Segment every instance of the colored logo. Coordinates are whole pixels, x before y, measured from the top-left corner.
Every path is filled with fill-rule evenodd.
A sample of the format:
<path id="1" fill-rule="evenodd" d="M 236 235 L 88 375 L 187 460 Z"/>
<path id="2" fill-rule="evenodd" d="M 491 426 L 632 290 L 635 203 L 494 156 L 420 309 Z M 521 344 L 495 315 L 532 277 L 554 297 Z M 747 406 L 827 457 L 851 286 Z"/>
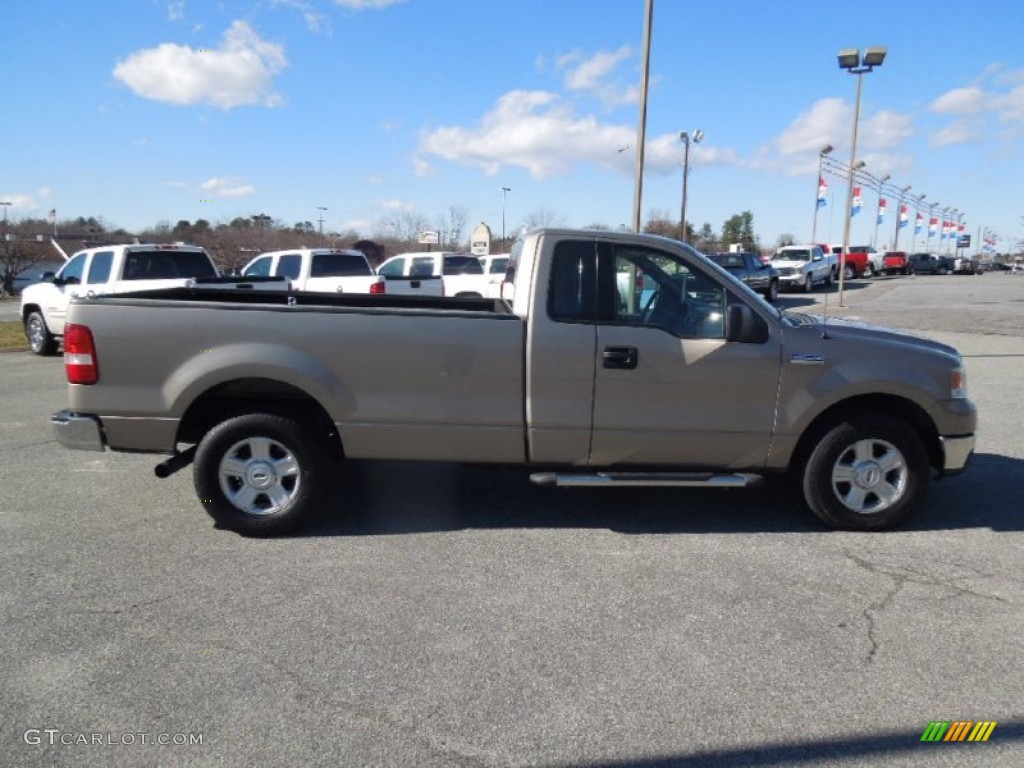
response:
<path id="1" fill-rule="evenodd" d="M 979 742 L 988 741 L 997 723 L 996 721 L 931 721 L 923 732 L 920 741 L 925 742 L 936 742 L 940 741 L 949 742 Z"/>

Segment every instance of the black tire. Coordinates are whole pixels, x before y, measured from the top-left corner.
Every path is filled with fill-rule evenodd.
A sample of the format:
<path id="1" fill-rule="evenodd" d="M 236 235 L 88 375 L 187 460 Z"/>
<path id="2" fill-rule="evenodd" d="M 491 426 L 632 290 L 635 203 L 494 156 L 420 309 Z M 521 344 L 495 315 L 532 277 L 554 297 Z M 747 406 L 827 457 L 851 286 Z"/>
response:
<path id="1" fill-rule="evenodd" d="M 779 292 L 778 281 L 774 279 L 770 281 L 769 287 L 764 294 L 765 297 L 768 302 L 773 303 L 777 301 Z"/>
<path id="2" fill-rule="evenodd" d="M 829 289 L 833 284 L 833 277 L 831 272 L 825 277 L 824 286 Z"/>
<path id="3" fill-rule="evenodd" d="M 31 351 L 37 355 L 44 356 L 49 356 L 56 353 L 58 346 L 57 340 L 49 331 L 41 311 L 33 311 L 25 318 L 24 327 Z"/>
<path id="4" fill-rule="evenodd" d="M 866 279 L 874 277 L 875 273 L 873 267 L 869 261 L 865 267 L 861 274 L 861 277 Z"/>
<path id="5" fill-rule="evenodd" d="M 811 275 L 807 274 L 802 285 L 802 290 L 804 293 L 808 293 L 812 291 L 813 285 L 813 279 Z"/>
<path id="6" fill-rule="evenodd" d="M 273 414 L 261 413 L 235 417 L 222 422 L 209 431 L 200 442 L 195 456 L 193 476 L 196 492 L 207 511 L 221 526 L 247 536 L 266 537 L 288 533 L 311 518 L 320 507 L 326 488 L 326 446 L 307 429 L 294 420 Z"/>
<path id="7" fill-rule="evenodd" d="M 833 426 L 814 447 L 803 467 L 802 484 L 805 501 L 813 512 L 828 525 L 839 529 L 864 531 L 892 528 L 906 520 L 920 504 L 928 487 L 930 470 L 927 453 L 920 437 L 906 423 L 887 417 L 871 417 L 845 420 Z"/>

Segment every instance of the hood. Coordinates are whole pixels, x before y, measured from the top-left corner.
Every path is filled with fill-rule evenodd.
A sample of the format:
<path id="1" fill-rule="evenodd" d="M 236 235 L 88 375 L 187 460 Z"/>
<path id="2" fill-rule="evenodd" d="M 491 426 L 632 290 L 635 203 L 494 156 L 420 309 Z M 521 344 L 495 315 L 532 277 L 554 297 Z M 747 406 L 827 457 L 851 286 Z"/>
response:
<path id="1" fill-rule="evenodd" d="M 800 268 L 809 263 L 809 260 L 793 259 L 773 259 L 768 263 L 775 268 Z"/>
<path id="2" fill-rule="evenodd" d="M 901 346 L 911 350 L 924 351 L 947 357 L 956 364 L 960 359 L 960 355 L 954 347 L 900 330 L 871 324 L 852 319 L 829 317 L 825 323 L 822 315 L 804 315 L 814 323 L 803 322 L 799 325 L 809 326 L 813 324 L 815 332 L 821 333 L 823 324 L 828 338 L 873 343 L 881 342 L 894 346 Z"/>

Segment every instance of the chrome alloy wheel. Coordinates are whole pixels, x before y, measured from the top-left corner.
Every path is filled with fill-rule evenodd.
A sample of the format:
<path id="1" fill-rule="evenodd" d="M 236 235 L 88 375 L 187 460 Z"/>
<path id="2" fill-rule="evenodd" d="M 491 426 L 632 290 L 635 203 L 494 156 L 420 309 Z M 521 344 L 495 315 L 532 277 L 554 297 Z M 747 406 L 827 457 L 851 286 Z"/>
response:
<path id="1" fill-rule="evenodd" d="M 232 505 L 241 511 L 253 515 L 266 515 L 278 512 L 289 506 L 298 494 L 301 480 L 301 468 L 292 451 L 278 441 L 265 437 L 254 436 L 235 443 L 224 454 L 219 464 L 218 477 L 221 490 Z"/>
<path id="2" fill-rule="evenodd" d="M 27 320 L 27 335 L 32 349 L 37 350 L 42 348 L 45 342 L 46 329 L 44 319 L 37 313 L 33 313 Z"/>
<path id="3" fill-rule="evenodd" d="M 887 509 L 899 501 L 905 494 L 908 486 L 909 471 L 905 457 L 897 447 L 884 439 L 868 438 L 853 443 L 836 460 L 831 473 L 831 483 L 833 491 L 842 504 L 852 511 L 861 514 L 874 514 Z"/>

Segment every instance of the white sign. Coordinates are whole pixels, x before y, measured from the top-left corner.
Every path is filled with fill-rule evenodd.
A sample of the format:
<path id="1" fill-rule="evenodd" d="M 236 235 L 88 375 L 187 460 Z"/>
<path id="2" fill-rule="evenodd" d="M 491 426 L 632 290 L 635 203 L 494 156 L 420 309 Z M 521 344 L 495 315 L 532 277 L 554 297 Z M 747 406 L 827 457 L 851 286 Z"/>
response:
<path id="1" fill-rule="evenodd" d="M 418 242 L 422 244 L 437 244 L 439 241 L 439 233 L 436 231 L 424 231 L 419 234 Z"/>

